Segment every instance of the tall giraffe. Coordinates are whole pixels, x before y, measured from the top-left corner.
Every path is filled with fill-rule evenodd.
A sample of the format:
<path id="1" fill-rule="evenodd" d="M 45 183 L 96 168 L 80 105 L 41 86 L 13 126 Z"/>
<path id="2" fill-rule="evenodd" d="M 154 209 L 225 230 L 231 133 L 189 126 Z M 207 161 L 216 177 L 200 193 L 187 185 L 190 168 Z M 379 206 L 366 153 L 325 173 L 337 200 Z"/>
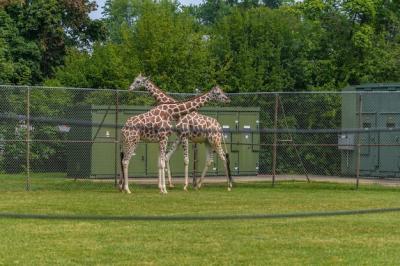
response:
<path id="1" fill-rule="evenodd" d="M 171 134 L 173 130 L 172 121 L 177 120 L 189 113 L 194 111 L 201 107 L 211 100 L 215 100 L 223 102 L 229 101 L 229 99 L 218 86 L 214 86 L 209 92 L 194 98 L 190 100 L 178 103 L 170 103 L 158 105 L 145 113 L 128 118 L 124 126 L 121 131 L 121 139 L 122 143 L 121 154 L 121 174 L 119 184 L 121 190 L 130 193 L 128 182 L 128 168 L 130 159 L 134 153 L 136 147 L 140 140 L 152 142 L 158 142 L 160 147 L 159 164 L 159 188 L 161 193 L 166 194 L 167 190 L 165 184 L 165 160 L 168 138 Z M 140 86 L 140 83 L 134 83 Z"/>
<path id="2" fill-rule="evenodd" d="M 168 179 L 170 187 L 173 187 L 170 166 L 170 159 L 181 143 L 184 151 L 185 181 L 184 190 L 187 190 L 188 184 L 189 147 L 188 143 L 189 139 L 195 143 L 205 143 L 207 151 L 206 163 L 203 169 L 201 177 L 199 182 L 197 182 L 197 188 L 200 188 L 207 170 L 213 161 L 213 151 L 215 151 L 223 162 L 225 172 L 228 182 L 228 190 L 230 190 L 232 186 L 232 180 L 229 169 L 229 164 L 228 155 L 224 151 L 221 143 L 224 139 L 222 132 L 222 127 L 216 119 L 201 114 L 196 112 L 192 112 L 182 117 L 181 117 L 176 126 L 178 138 L 173 144 L 166 156 L 166 165 L 168 173 Z M 157 104 L 174 103 L 179 102 L 166 94 L 160 89 L 149 79 L 139 74 L 130 87 L 130 91 L 142 87 L 149 91 L 152 96 L 156 99 Z"/>

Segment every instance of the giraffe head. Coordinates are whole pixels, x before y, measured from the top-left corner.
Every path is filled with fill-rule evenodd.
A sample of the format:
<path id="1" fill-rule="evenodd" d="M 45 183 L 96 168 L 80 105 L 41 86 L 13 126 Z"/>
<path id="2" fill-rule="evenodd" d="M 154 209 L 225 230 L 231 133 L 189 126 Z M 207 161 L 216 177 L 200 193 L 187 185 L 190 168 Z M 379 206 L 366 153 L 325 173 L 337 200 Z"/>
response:
<path id="1" fill-rule="evenodd" d="M 210 94 L 210 96 L 212 100 L 218 101 L 224 103 L 229 103 L 230 101 L 229 97 L 227 96 L 219 86 L 215 86 L 211 89 Z"/>
<path id="2" fill-rule="evenodd" d="M 129 87 L 129 91 L 136 90 L 137 90 L 142 87 L 144 87 L 146 83 L 149 79 L 148 77 L 142 76 L 141 72 L 135 79 Z"/>

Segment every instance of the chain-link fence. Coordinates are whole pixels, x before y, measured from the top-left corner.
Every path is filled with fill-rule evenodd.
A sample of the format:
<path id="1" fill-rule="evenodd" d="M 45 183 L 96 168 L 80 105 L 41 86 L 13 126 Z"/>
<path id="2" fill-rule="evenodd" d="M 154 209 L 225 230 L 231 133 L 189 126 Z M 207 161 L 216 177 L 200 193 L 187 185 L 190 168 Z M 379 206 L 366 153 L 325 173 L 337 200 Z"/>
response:
<path id="1" fill-rule="evenodd" d="M 229 153 L 232 176 L 257 176 L 269 180 L 283 176 L 302 176 L 311 179 L 316 176 L 341 177 L 400 178 L 400 92 L 386 89 L 359 90 L 354 88 L 343 92 L 287 93 L 249 93 L 229 94 L 231 101 L 228 105 L 212 101 L 198 111 L 204 115 L 215 118 L 223 128 L 224 141 L 223 146 Z M 128 117 L 143 113 L 156 105 L 156 101 L 148 93 L 137 91 L 38 87 L 0 86 L 0 121 L 0 191 L 18 190 L 98 188 L 103 186 L 114 187 L 120 172 L 120 131 Z M 129 177 L 156 177 L 158 173 L 158 144 L 140 142 L 130 163 Z M 206 156 L 204 145 L 200 143 L 195 146 L 190 145 L 190 172 L 198 176 L 202 172 Z M 183 153 L 181 147 L 171 159 L 172 177 L 182 177 L 184 173 Z M 224 177 L 223 163 L 214 155 L 214 161 L 208 169 L 207 176 Z M 194 94 L 170 94 L 181 102 L 193 98 Z M 175 131 L 170 137 L 169 142 L 176 140 Z"/>

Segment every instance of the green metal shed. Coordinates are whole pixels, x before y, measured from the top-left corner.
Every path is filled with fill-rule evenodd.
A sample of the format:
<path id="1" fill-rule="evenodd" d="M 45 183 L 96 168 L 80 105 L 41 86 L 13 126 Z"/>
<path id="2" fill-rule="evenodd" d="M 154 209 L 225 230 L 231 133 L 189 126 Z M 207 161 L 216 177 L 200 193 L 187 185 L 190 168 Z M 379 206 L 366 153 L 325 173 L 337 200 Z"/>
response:
<path id="1" fill-rule="evenodd" d="M 119 158 L 119 145 L 118 141 L 120 128 L 115 125 L 121 125 L 131 116 L 145 112 L 151 108 L 146 106 L 119 106 L 119 111 L 117 116 L 115 106 L 98 106 L 92 105 L 73 110 L 80 115 L 73 118 L 93 123 L 91 126 L 72 126 L 69 135 L 69 139 L 77 142 L 71 144 L 68 150 L 67 167 L 67 173 L 69 177 L 111 178 L 120 172 Z M 230 153 L 231 169 L 233 175 L 254 175 L 258 173 L 259 157 L 259 133 L 255 132 L 258 128 L 260 109 L 251 107 L 222 107 L 218 108 L 204 107 L 199 111 L 203 114 L 216 118 L 224 128 L 224 134 L 228 152 Z M 146 143 L 140 142 L 129 165 L 129 177 L 150 177 L 158 175 L 158 159 L 159 148 L 158 143 Z M 171 159 L 171 168 L 173 176 L 184 176 L 183 152 L 181 146 Z M 205 163 L 206 151 L 204 145 L 198 144 L 197 174 L 200 174 Z M 223 165 L 215 154 L 214 164 L 209 168 L 208 175 L 224 175 Z M 192 146 L 190 146 L 190 169 L 193 169 L 193 153 Z M 177 137 L 173 134 L 169 141 L 173 141 Z"/>
<path id="2" fill-rule="evenodd" d="M 372 177 L 400 177 L 400 147 L 395 145 L 399 144 L 400 136 L 400 132 L 395 130 L 391 133 L 390 128 L 400 128 L 400 83 L 391 83 L 387 84 L 366 84 L 344 88 L 344 92 L 362 92 L 361 119 L 361 127 L 367 130 L 359 135 L 360 143 L 368 146 L 361 146 L 360 155 L 360 175 Z M 341 171 L 343 175 L 355 175 L 356 171 L 357 151 L 356 145 L 358 137 L 358 133 L 347 133 L 339 136 L 339 148 L 341 151 Z M 359 99 L 357 93 L 344 93 L 342 96 L 342 129 L 351 129 L 358 128 L 359 124 Z M 385 131 L 367 131 L 374 128 L 385 129 L 390 129 Z"/>

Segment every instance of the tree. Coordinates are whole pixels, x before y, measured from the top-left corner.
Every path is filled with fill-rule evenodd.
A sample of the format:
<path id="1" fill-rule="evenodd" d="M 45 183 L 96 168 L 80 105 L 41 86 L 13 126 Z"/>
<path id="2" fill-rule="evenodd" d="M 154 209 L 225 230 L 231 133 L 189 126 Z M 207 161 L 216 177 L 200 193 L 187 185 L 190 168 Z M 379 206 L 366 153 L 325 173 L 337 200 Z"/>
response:
<path id="1" fill-rule="evenodd" d="M 145 73 L 152 76 L 159 85 L 171 91 L 186 92 L 193 92 L 195 88 L 200 87 L 210 86 L 212 69 L 213 65 L 210 61 L 208 47 L 208 36 L 200 30 L 198 28 L 193 17 L 186 12 L 179 12 L 173 2 L 163 1 L 157 5 L 147 1 L 143 7 L 143 12 L 137 21 L 133 30 L 134 48 Z"/>
<path id="2" fill-rule="evenodd" d="M 73 86 L 86 86 L 98 88 L 126 88 L 139 72 L 143 72 L 148 75 L 161 87 L 169 91 L 192 92 L 199 86 L 208 88 L 212 83 L 213 63 L 210 59 L 208 44 L 208 37 L 198 26 L 195 19 L 188 12 L 178 9 L 176 2 L 164 1 L 157 3 L 150 1 L 134 1 L 122 0 L 108 3 L 106 20 L 112 37 L 108 42 L 96 44 L 91 54 L 77 50 L 71 50 L 67 58 L 65 67 L 58 68 L 55 80 L 51 80 L 52 84 L 59 84 Z M 123 19 L 117 20 L 109 19 L 115 16 L 119 17 L 125 14 Z M 124 10 L 136 7 L 132 10 Z"/>
<path id="3" fill-rule="evenodd" d="M 348 84 L 358 84 L 368 82 L 373 82 L 394 81 L 399 79 L 399 56 L 398 41 L 395 36 L 399 36 L 395 25 L 398 25 L 399 14 L 394 11 L 396 7 L 391 1 L 374 1 L 370 0 L 366 1 L 354 0 L 345 1 L 333 0 L 306 0 L 298 5 L 306 18 L 319 25 L 322 30 L 322 36 L 321 41 L 317 46 L 326 48 L 321 50 L 320 57 L 329 57 L 334 63 L 336 69 L 335 73 L 336 87 L 341 88 Z M 384 14 L 388 14 L 387 18 Z"/>
<path id="4" fill-rule="evenodd" d="M 50 77 L 53 73 L 53 68 L 63 64 L 66 48 L 73 46 L 81 49 L 89 47 L 92 42 L 103 38 L 105 32 L 101 22 L 90 20 L 88 15 L 95 7 L 95 2 L 87 0 L 64 0 L 60 1 L 52 0 L 27 0 L 23 1 L 9 1 L 0 8 L 2 19 L 8 22 L 1 25 L 10 25 L 7 35 L 12 37 L 4 38 L 4 42 L 8 45 L 8 53 L 12 56 L 14 56 L 13 63 L 19 63 L 21 77 L 15 77 L 12 83 L 21 83 L 36 84 L 41 83 L 45 77 Z M 24 69 L 25 64 L 18 61 L 29 61 L 29 67 Z"/>
<path id="5" fill-rule="evenodd" d="M 30 84 L 34 82 L 38 82 L 43 78 L 40 70 L 40 50 L 34 41 L 28 41 L 21 36 L 16 24 L 16 23 L 4 10 L 0 9 L 0 83 L 5 84 Z"/>
<path id="6" fill-rule="evenodd" d="M 218 84 L 225 84 L 233 91 L 272 91 L 301 89 L 294 86 L 301 83 L 295 79 L 301 77 L 303 73 L 296 73 L 302 70 L 292 66 L 294 62 L 301 63 L 305 56 L 306 32 L 299 17 L 285 10 L 273 10 L 263 7 L 246 10 L 236 8 L 213 27 L 211 38 L 213 59 L 217 62 L 216 73 Z"/>
<path id="7" fill-rule="evenodd" d="M 199 20 L 199 22 L 205 25 L 209 25 L 213 24 L 221 19 L 226 15 L 229 14 L 230 10 L 231 7 L 227 1 L 223 0 L 207 0 L 198 6 L 193 6 L 189 8 L 190 12 Z"/>

